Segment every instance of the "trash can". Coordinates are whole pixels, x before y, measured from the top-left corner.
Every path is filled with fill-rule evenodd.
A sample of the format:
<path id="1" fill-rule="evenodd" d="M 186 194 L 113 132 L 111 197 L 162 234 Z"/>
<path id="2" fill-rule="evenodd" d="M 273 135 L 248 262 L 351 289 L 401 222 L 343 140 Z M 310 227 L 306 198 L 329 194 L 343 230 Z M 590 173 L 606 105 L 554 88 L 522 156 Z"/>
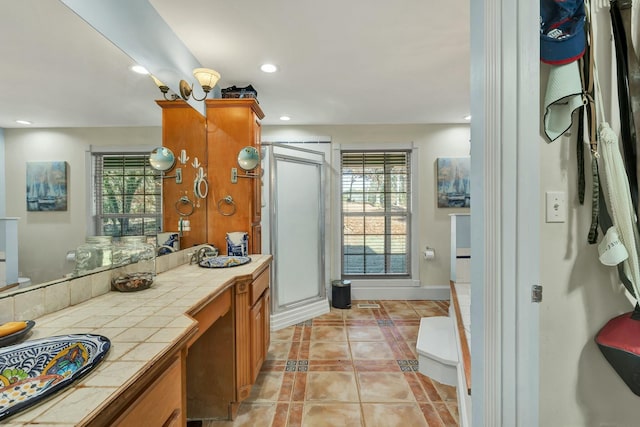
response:
<path id="1" fill-rule="evenodd" d="M 332 280 L 332 306 L 336 308 L 343 309 L 351 309 L 351 281 L 347 280 Z"/>

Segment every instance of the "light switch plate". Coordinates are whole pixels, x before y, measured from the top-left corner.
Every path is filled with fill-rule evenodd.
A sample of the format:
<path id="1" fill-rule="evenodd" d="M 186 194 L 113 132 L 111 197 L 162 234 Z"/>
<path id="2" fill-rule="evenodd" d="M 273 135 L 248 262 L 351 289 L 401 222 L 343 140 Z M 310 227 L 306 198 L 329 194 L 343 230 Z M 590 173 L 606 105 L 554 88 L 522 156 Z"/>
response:
<path id="1" fill-rule="evenodd" d="M 566 206 L 565 193 L 561 191 L 546 191 L 546 223 L 561 223 L 566 221 L 566 216 L 567 210 Z"/>

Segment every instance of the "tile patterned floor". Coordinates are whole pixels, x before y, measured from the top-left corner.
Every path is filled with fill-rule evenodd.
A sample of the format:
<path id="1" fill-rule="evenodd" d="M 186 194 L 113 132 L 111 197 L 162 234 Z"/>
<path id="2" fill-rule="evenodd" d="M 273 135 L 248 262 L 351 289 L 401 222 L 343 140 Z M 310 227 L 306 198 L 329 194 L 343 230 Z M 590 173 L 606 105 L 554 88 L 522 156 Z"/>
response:
<path id="1" fill-rule="evenodd" d="M 330 313 L 306 322 L 272 333 L 270 351 L 250 397 L 241 404 L 238 417 L 233 421 L 210 421 L 204 423 L 204 427 L 240 426 L 255 427 L 335 427 L 344 426 L 381 427 L 458 426 L 458 410 L 455 388 L 438 383 L 419 373 L 415 347 L 420 317 L 447 315 L 448 301 L 353 301 L 353 308 L 348 310 L 331 309 Z M 381 308 L 358 308 L 357 303 L 377 303 Z"/>

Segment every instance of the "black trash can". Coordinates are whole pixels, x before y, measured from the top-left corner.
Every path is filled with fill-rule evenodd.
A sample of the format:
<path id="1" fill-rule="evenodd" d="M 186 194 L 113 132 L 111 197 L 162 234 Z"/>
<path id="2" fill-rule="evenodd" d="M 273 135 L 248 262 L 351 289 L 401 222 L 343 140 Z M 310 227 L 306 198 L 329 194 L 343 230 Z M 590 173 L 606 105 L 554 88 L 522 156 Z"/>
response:
<path id="1" fill-rule="evenodd" d="M 343 309 L 351 309 L 351 281 L 347 280 L 332 280 L 332 306 L 336 308 Z"/>

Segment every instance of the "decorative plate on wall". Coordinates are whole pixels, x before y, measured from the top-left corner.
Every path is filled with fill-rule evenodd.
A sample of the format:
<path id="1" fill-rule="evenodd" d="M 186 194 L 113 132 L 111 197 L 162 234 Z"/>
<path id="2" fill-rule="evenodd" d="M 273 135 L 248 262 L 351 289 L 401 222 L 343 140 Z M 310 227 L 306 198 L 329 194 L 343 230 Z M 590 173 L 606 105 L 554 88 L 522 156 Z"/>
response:
<path id="1" fill-rule="evenodd" d="M 0 349 L 0 420 L 10 416 L 25 409 L 64 388 L 90 371 L 102 361 L 109 349 L 111 344 L 109 339 L 101 335 L 85 334 L 74 334 L 59 336 L 47 337 L 29 341 Z"/>

